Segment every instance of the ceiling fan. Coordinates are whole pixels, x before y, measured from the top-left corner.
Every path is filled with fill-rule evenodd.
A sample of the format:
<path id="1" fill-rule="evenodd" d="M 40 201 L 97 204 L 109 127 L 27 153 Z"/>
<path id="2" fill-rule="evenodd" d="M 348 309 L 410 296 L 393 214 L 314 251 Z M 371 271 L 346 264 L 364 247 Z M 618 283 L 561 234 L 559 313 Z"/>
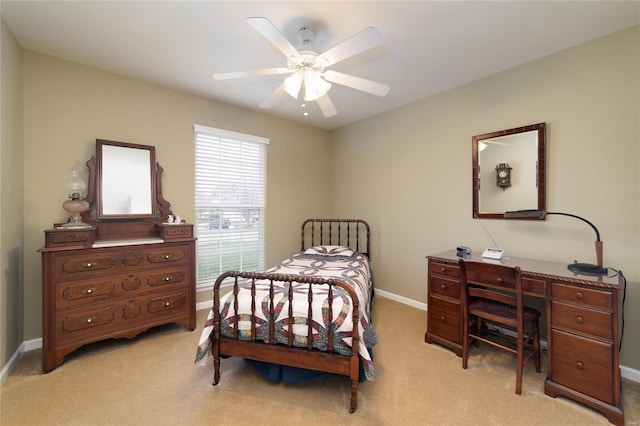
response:
<path id="1" fill-rule="evenodd" d="M 315 40 L 315 32 L 309 28 L 303 27 L 298 32 L 300 46 L 297 50 L 274 25 L 269 19 L 262 17 L 250 17 L 246 19 L 249 24 L 284 54 L 287 59 L 287 67 L 257 69 L 252 71 L 244 71 L 213 74 L 213 79 L 221 80 L 280 74 L 291 74 L 275 91 L 259 104 L 259 108 L 271 108 L 284 94 L 288 94 L 297 99 L 302 88 L 304 88 L 304 100 L 317 102 L 324 116 L 329 117 L 336 115 L 337 111 L 333 103 L 327 94 L 333 83 L 348 87 L 378 96 L 384 96 L 391 90 L 388 85 L 327 69 L 334 64 L 382 44 L 384 37 L 374 28 L 370 26 L 339 44 L 320 54 L 312 47 Z"/>

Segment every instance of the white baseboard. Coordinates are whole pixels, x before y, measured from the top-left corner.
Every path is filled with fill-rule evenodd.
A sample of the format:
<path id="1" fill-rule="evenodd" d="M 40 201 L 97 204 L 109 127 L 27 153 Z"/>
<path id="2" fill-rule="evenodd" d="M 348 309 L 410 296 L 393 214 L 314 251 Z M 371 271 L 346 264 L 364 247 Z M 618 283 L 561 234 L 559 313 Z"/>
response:
<path id="1" fill-rule="evenodd" d="M 622 377 L 638 383 L 640 383 L 640 370 L 633 369 L 625 366 L 620 366 L 621 375 Z"/>
<path id="2" fill-rule="evenodd" d="M 12 369 L 17 359 L 21 353 L 26 352 L 33 350 L 42 348 L 42 338 L 38 338 L 23 342 L 14 353 L 0 373 L 0 384 L 4 383 L 4 380 L 9 373 Z"/>
<path id="3" fill-rule="evenodd" d="M 212 305 L 212 301 L 208 301 L 206 302 L 201 302 L 196 304 L 196 310 L 211 309 L 212 309 L 213 303 Z"/>
<path id="4" fill-rule="evenodd" d="M 0 373 L 0 385 L 12 369 L 15 362 L 21 353 L 42 348 L 42 338 L 38 338 L 23 342 Z M 375 295 L 383 297 L 427 312 L 427 304 L 420 302 L 382 290 L 376 288 Z M 640 371 L 632 368 L 620 365 L 621 376 L 632 381 L 640 383 Z M 211 302 L 201 302 L 196 305 L 196 310 L 211 309 Z"/>
<path id="5" fill-rule="evenodd" d="M 415 301 L 415 300 L 393 294 L 379 289 L 375 289 L 375 296 L 379 296 L 396 301 L 403 304 L 408 305 L 421 310 L 427 311 L 427 304 L 425 303 Z"/>

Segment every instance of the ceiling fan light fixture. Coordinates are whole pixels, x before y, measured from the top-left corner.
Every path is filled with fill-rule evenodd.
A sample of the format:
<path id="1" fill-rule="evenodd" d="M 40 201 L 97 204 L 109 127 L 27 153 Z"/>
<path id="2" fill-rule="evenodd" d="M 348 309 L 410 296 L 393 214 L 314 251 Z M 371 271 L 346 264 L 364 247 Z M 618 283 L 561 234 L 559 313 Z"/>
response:
<path id="1" fill-rule="evenodd" d="M 326 95 L 332 85 L 326 81 L 317 73 L 311 70 L 306 70 L 304 77 L 304 84 L 305 90 L 304 101 L 314 101 Z"/>
<path id="2" fill-rule="evenodd" d="M 297 99 L 303 82 L 304 76 L 300 69 L 293 74 L 285 79 L 285 83 L 284 88 L 287 93 L 295 99 Z"/>

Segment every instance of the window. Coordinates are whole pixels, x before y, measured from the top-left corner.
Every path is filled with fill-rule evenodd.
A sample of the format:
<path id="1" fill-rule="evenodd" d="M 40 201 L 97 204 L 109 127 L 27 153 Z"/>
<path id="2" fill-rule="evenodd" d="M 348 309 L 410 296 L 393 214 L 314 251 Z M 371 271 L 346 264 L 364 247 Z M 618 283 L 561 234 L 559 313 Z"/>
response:
<path id="1" fill-rule="evenodd" d="M 264 269 L 264 215 L 266 204 L 266 147 L 270 140 L 264 138 L 195 125 L 195 194 L 197 250 L 196 269 L 196 285 L 199 290 L 212 288 L 217 277 L 223 272 L 229 270 L 255 271 Z"/>

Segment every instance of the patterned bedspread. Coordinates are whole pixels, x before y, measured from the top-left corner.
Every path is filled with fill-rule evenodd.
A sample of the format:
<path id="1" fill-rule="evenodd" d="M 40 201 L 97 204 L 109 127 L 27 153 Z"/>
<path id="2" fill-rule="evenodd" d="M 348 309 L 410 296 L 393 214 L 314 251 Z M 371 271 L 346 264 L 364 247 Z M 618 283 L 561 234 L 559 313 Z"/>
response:
<path id="1" fill-rule="evenodd" d="M 377 338 L 370 320 L 371 286 L 371 274 L 368 257 L 348 249 L 335 249 L 336 246 L 323 246 L 309 249 L 293 256 L 267 271 L 273 273 L 319 276 L 326 278 L 338 278 L 353 286 L 359 300 L 359 328 L 360 342 L 359 353 L 367 380 L 375 380 L 375 374 L 371 357 L 368 349 L 377 343 Z M 342 288 L 333 287 L 333 322 L 334 336 L 333 340 L 334 350 L 345 355 L 351 355 L 352 328 L 353 322 L 351 318 L 352 305 L 347 293 Z M 328 346 L 327 313 L 328 285 L 314 285 L 313 310 L 313 347 L 320 350 L 326 350 Z M 294 323 L 292 327 L 294 334 L 294 346 L 307 347 L 308 326 L 307 322 L 308 306 L 307 290 L 309 285 L 293 282 L 293 295 Z M 288 282 L 274 282 L 274 309 L 276 313 L 275 338 L 278 343 L 287 344 L 288 328 Z M 256 338 L 267 342 L 269 327 L 269 281 L 256 281 Z M 238 330 L 241 340 L 251 340 L 250 295 L 250 281 L 244 281 L 240 287 L 238 298 Z M 221 335 L 231 337 L 235 317 L 232 289 L 229 285 L 229 292 L 220 296 L 221 316 Z M 213 331 L 213 310 L 212 308 L 201 334 L 195 361 L 200 361 L 211 354 L 211 338 Z"/>

